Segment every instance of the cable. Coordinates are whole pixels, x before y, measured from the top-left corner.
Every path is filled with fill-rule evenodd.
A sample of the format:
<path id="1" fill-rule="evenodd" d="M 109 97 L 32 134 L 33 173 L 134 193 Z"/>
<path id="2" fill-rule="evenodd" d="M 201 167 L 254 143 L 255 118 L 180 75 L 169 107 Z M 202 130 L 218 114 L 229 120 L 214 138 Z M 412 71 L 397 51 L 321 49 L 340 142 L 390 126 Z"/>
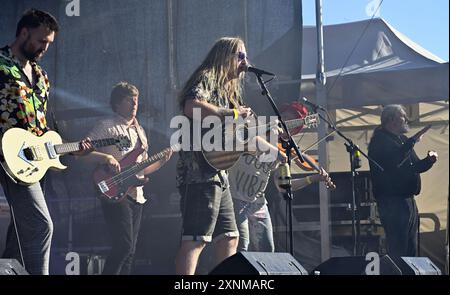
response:
<path id="1" fill-rule="evenodd" d="M 22 261 L 22 265 L 26 270 L 26 267 L 23 255 L 21 242 L 20 241 L 18 229 L 17 225 L 13 208 L 12 204 L 10 204 L 11 215 L 14 227 L 17 240 L 18 246 L 19 251 L 21 260 Z"/>
<path id="2" fill-rule="evenodd" d="M 333 82 L 333 83 L 327 92 L 327 96 L 329 95 L 334 86 L 335 86 L 336 82 L 341 75 L 344 69 L 350 58 L 351 57 L 358 46 L 361 40 L 368 28 L 369 27 L 378 11 L 384 0 L 381 0 L 378 6 L 374 12 L 370 20 L 365 27 L 363 31 L 359 37 L 356 43 L 351 51 L 348 56 L 341 68 L 340 71 Z"/>

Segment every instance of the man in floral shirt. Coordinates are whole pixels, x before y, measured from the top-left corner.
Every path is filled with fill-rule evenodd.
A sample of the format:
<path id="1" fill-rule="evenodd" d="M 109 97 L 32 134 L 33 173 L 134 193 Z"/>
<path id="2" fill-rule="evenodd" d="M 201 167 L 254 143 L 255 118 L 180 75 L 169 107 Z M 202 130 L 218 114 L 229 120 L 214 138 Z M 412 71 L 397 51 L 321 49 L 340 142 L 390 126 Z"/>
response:
<path id="1" fill-rule="evenodd" d="M 39 137 L 48 130 L 45 118 L 49 92 L 49 81 L 45 72 L 36 62 L 42 57 L 54 39 L 59 27 L 54 17 L 45 12 L 32 9 L 24 13 L 17 26 L 16 38 L 12 45 L 0 48 L 0 139 L 5 131 L 13 127 L 25 129 Z M 30 274 L 48 274 L 50 250 L 53 229 L 53 225 L 41 187 L 39 182 L 28 186 L 23 186 L 14 182 L 6 175 L 4 170 L 0 168 L 0 183 L 4 191 L 11 209 L 11 223 L 8 229 L 4 258 L 15 258 L 21 262 Z M 82 141 L 81 149 L 85 151 L 92 149 L 92 145 L 87 141 Z"/>
<path id="2" fill-rule="evenodd" d="M 49 90 L 49 81 L 46 73 L 36 62 L 45 52 L 49 45 L 53 41 L 57 26 L 55 21 L 53 29 L 42 25 L 34 30 L 36 34 L 31 35 L 26 27 L 23 30 L 27 36 L 27 41 L 20 47 L 12 45 L 0 49 L 0 130 L 2 134 L 8 129 L 12 127 L 17 127 L 25 129 L 40 137 L 47 129 L 45 116 L 47 105 Z M 34 17 L 38 17 L 37 11 L 33 11 L 35 13 Z M 17 38 L 20 39 L 22 36 L 18 34 Z M 28 18 L 34 15 L 30 13 Z M 18 50 L 22 52 L 15 53 Z"/>

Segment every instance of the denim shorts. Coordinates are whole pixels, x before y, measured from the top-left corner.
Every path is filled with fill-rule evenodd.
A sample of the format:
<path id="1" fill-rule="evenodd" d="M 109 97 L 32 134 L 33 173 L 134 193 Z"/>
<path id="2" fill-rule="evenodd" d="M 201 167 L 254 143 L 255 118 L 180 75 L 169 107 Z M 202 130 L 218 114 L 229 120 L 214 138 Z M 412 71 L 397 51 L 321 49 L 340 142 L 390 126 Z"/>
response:
<path id="1" fill-rule="evenodd" d="M 225 237 L 238 237 L 239 233 L 237 227 L 234 213 L 233 204 L 228 184 L 223 184 L 219 182 L 210 182 L 206 183 L 198 183 L 183 185 L 178 188 L 181 196 L 180 208 L 182 213 L 183 223 L 183 227 L 182 240 L 200 241 L 207 242 L 215 241 Z"/>

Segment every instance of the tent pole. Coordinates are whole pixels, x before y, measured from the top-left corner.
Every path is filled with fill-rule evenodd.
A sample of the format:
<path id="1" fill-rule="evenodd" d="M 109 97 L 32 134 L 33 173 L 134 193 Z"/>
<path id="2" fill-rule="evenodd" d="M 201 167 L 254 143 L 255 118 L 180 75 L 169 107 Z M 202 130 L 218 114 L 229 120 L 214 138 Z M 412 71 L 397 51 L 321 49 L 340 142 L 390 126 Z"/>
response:
<path id="1" fill-rule="evenodd" d="M 323 31 L 322 14 L 322 0 L 316 0 L 315 6 L 316 10 L 317 45 L 317 54 L 318 59 L 316 77 L 316 93 L 317 103 L 320 105 L 327 106 L 326 79 L 324 65 Z M 320 221 L 321 243 L 321 262 L 325 261 L 329 259 L 331 250 L 330 239 L 329 197 L 329 193 L 324 183 L 320 181 L 319 188 L 320 210 Z M 328 164 L 327 145 L 326 141 L 319 143 L 318 149 L 319 160 L 323 168 L 328 171 Z M 325 122 L 321 122 L 318 128 L 318 137 L 321 138 L 326 137 L 327 129 Z"/>

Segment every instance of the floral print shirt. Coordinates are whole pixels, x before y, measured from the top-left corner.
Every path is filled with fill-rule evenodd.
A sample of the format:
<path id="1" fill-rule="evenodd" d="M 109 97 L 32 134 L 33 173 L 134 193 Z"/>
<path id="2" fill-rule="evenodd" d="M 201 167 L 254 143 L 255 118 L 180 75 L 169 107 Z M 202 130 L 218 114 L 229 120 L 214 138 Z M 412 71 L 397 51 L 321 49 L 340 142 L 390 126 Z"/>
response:
<path id="1" fill-rule="evenodd" d="M 37 64 L 33 61 L 31 64 L 35 77 L 35 85 L 31 85 L 30 81 L 23 71 L 20 63 L 13 55 L 10 48 L 7 46 L 0 49 L 0 135 L 10 128 L 15 127 L 21 128 L 27 130 L 36 135 L 40 136 L 48 130 L 46 120 L 47 103 L 49 94 L 49 81 L 46 72 Z"/>

